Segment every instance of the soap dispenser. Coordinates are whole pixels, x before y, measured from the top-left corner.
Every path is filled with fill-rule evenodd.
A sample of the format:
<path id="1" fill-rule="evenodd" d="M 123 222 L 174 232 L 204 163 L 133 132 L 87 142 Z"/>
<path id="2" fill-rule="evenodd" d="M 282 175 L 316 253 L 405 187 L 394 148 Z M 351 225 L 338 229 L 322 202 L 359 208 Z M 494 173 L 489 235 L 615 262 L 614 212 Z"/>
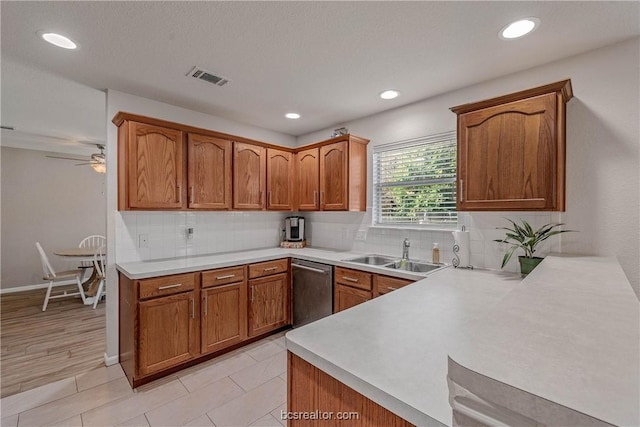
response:
<path id="1" fill-rule="evenodd" d="M 440 250 L 438 242 L 433 244 L 432 255 L 432 263 L 435 264 L 439 264 L 440 262 Z"/>

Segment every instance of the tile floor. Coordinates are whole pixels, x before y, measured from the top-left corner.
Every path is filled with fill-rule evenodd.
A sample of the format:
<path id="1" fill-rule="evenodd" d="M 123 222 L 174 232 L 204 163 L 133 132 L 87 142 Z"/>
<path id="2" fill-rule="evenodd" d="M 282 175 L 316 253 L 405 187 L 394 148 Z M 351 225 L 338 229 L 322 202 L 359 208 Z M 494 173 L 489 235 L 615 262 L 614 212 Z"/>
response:
<path id="1" fill-rule="evenodd" d="M 1 427 L 46 426 L 244 426 L 282 427 L 286 422 L 280 420 L 280 411 L 286 407 L 286 353 L 283 332 L 245 347 L 143 386 L 133 392 L 119 365 L 101 368 L 5 398 L 0 400 Z"/>

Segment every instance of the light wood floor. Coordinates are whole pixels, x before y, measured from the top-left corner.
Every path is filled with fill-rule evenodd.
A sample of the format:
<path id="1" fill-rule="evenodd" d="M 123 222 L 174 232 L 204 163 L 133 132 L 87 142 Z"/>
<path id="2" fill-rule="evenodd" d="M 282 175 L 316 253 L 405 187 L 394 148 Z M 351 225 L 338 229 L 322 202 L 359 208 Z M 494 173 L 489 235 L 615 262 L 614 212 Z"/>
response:
<path id="1" fill-rule="evenodd" d="M 83 373 L 104 365 L 104 355 L 106 343 L 105 320 L 105 303 L 101 302 L 94 311 L 91 306 L 84 306 L 79 299 L 73 297 L 50 300 L 46 313 L 41 311 L 45 289 L 18 293 L 7 294 L 0 296 L 0 356 L 1 398 L 46 384 Z"/>

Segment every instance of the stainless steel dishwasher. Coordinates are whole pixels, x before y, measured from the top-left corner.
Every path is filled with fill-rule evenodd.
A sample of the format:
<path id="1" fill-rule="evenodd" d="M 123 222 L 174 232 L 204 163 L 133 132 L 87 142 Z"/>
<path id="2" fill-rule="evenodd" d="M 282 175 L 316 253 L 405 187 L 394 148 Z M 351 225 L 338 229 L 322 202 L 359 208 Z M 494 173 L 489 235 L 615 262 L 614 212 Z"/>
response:
<path id="1" fill-rule="evenodd" d="M 329 265 L 297 259 L 293 259 L 291 264 L 293 272 L 293 326 L 298 327 L 309 323 L 332 314 L 333 312 L 333 267 Z"/>

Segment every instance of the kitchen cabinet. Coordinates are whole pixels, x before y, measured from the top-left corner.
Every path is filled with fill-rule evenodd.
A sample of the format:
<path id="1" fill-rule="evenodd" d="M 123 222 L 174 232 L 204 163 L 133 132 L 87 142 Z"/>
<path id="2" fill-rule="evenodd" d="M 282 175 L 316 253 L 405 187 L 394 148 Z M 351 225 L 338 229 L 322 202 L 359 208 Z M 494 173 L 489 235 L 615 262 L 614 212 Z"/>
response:
<path id="1" fill-rule="evenodd" d="M 232 184 L 232 141 L 193 133 L 188 133 L 188 209 L 201 209 L 222 210 L 231 208 Z"/>
<path id="2" fill-rule="evenodd" d="M 118 112 L 112 121 L 118 128 L 118 210 L 235 210 L 366 211 L 367 149 L 368 140 L 354 135 L 345 135 L 297 148 L 282 147 L 249 139 L 185 125 L 127 113 Z"/>
<path id="3" fill-rule="evenodd" d="M 366 145 L 369 141 L 349 134 L 329 141 L 319 146 L 319 183 L 320 195 L 319 199 L 320 209 L 328 211 L 335 210 L 366 211 L 366 179 L 367 175 L 366 168 Z"/>
<path id="4" fill-rule="evenodd" d="M 233 168 L 233 205 L 234 209 L 252 210 L 259 210 L 264 208 L 264 196 L 266 188 L 266 149 L 261 146 L 251 144 L 235 142 L 234 145 Z"/>
<path id="5" fill-rule="evenodd" d="M 294 170 L 294 155 L 289 151 L 267 148 L 266 152 L 267 162 L 266 171 L 267 175 L 266 180 L 266 187 L 267 195 L 266 206 L 268 210 L 293 210 L 293 204 L 294 192 L 292 187 Z"/>
<path id="6" fill-rule="evenodd" d="M 340 267 L 335 267 L 334 272 L 334 312 L 339 312 L 372 299 L 372 274 L 356 270 L 348 269 Z"/>
<path id="7" fill-rule="evenodd" d="M 458 150 L 457 211 L 505 210 L 532 211 L 565 211 L 565 165 L 566 143 L 565 139 L 566 103 L 573 97 L 570 79 L 555 83 L 480 102 L 458 106 L 450 109 L 458 115 Z"/>
<path id="8" fill-rule="evenodd" d="M 319 176 L 319 147 L 298 151 L 295 156 L 296 162 L 297 194 L 297 209 L 301 211 L 310 211 L 319 210 L 319 193 L 320 189 Z"/>
<path id="9" fill-rule="evenodd" d="M 171 367 L 187 361 L 197 356 L 199 352 L 197 331 L 198 327 L 197 306 L 194 274 L 184 274 L 186 275 L 169 276 L 158 279 L 151 279 L 138 281 L 139 300 L 138 305 L 138 362 L 137 371 L 140 376 L 148 375 Z"/>
<path id="10" fill-rule="evenodd" d="M 260 335 L 291 323 L 290 304 L 290 278 L 287 272 L 280 272 L 285 265 L 288 272 L 289 259 L 283 259 L 255 264 L 249 266 L 249 275 L 253 278 L 249 280 L 249 328 L 248 333 L 249 337 Z"/>
<path id="11" fill-rule="evenodd" d="M 217 351 L 243 341 L 247 338 L 247 285 L 245 271 L 245 266 L 206 271 L 202 273 L 201 309 L 201 350 L 203 354 Z"/>
<path id="12" fill-rule="evenodd" d="M 373 296 L 375 297 L 386 294 L 393 291 L 401 288 L 415 282 L 412 280 L 404 279 L 376 274 L 373 278 Z"/>
<path id="13" fill-rule="evenodd" d="M 169 210 L 185 208 L 186 177 L 184 168 L 185 152 L 184 135 L 182 131 L 176 129 L 132 121 L 125 121 L 119 129 L 118 158 L 119 164 L 118 179 L 119 209 L 156 209 Z"/>

